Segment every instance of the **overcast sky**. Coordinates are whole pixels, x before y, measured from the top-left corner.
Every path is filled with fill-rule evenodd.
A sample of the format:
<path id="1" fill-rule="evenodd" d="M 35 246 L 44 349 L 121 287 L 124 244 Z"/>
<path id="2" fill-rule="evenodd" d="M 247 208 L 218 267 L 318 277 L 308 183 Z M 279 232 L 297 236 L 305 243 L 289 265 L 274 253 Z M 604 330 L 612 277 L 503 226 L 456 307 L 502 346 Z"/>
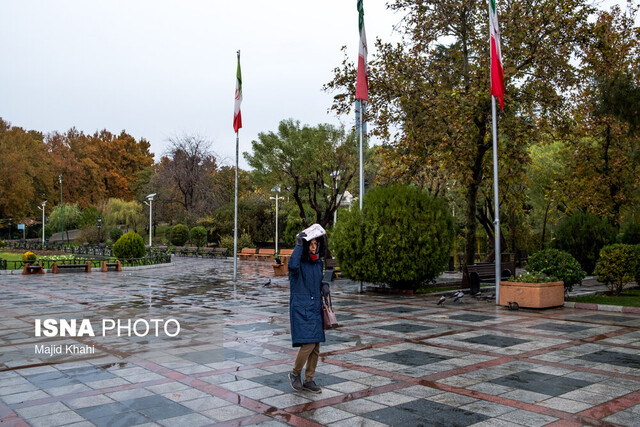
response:
<path id="1" fill-rule="evenodd" d="M 322 92 L 322 85 L 332 79 L 332 71 L 342 60 L 341 46 L 346 45 L 351 60 L 357 59 L 358 26 L 356 0 L 238 0 L 234 2 L 211 0 L 0 0 L 0 116 L 15 126 L 47 132 L 64 132 L 73 127 L 90 134 L 105 128 L 115 133 L 125 130 L 137 138 L 147 138 L 157 159 L 166 150 L 168 138 L 184 134 L 199 135 L 212 141 L 212 149 L 226 164 L 234 164 L 235 136 L 232 126 L 237 50 L 241 50 L 244 101 L 242 105 L 243 127 L 240 132 L 240 152 L 248 151 L 259 132 L 276 130 L 280 120 L 290 118 L 309 124 L 328 123 L 341 124 L 333 114 L 326 114 L 333 95 Z M 393 26 L 402 18 L 386 9 L 384 0 L 364 0 L 367 39 L 372 46 L 376 36 L 389 41 Z M 354 119 L 344 117 L 344 124 L 351 125 Z M 247 167 L 241 155 L 240 167 Z M 610 0 L 603 4 L 625 2 Z"/>

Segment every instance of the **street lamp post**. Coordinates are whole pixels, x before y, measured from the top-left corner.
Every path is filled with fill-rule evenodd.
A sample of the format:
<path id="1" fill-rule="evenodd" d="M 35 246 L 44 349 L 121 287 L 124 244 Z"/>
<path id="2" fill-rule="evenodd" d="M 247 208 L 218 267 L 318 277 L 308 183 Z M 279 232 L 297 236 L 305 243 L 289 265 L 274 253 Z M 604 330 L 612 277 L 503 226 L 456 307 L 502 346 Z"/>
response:
<path id="1" fill-rule="evenodd" d="M 270 197 L 271 200 L 275 199 L 276 204 L 275 227 L 275 250 L 276 256 L 278 253 L 278 201 L 280 200 L 284 200 L 284 197 L 279 197 L 280 188 L 279 186 L 275 186 L 271 191 L 275 191 L 276 195 L 275 197 Z"/>
<path id="2" fill-rule="evenodd" d="M 38 206 L 38 209 L 42 211 L 42 244 L 44 248 L 45 242 L 45 206 L 47 202 L 47 200 L 44 200 L 41 205 L 42 206 Z"/>
<path id="3" fill-rule="evenodd" d="M 8 240 L 12 240 L 12 233 L 11 235 L 12 227 L 12 218 L 10 218 L 8 219 L 9 229 L 9 235 Z"/>
<path id="4" fill-rule="evenodd" d="M 102 218 L 100 217 L 99 216 L 97 220 L 98 236 L 98 243 L 101 243 L 101 226 Z"/>
<path id="5" fill-rule="evenodd" d="M 153 199 L 156 195 L 156 193 L 153 193 L 146 196 L 148 202 L 145 201 L 144 203 L 149 206 L 149 246 L 151 249 L 152 243 L 152 203 Z"/>

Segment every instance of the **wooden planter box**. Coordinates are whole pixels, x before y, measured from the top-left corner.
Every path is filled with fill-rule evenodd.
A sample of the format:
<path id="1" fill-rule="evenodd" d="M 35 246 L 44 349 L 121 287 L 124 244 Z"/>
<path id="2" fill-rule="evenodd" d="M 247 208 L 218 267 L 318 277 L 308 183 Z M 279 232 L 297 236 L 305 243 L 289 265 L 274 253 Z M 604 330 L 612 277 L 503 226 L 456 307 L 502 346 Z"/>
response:
<path id="1" fill-rule="evenodd" d="M 272 264 L 274 271 L 274 275 L 277 276 L 285 276 L 287 273 L 287 269 L 288 265 L 283 263 L 284 264 Z"/>
<path id="2" fill-rule="evenodd" d="M 509 302 L 516 302 L 520 307 L 527 308 L 544 308 L 564 306 L 564 282 L 536 283 L 504 282 L 501 280 L 499 293 L 499 304 L 503 306 L 507 306 Z"/>

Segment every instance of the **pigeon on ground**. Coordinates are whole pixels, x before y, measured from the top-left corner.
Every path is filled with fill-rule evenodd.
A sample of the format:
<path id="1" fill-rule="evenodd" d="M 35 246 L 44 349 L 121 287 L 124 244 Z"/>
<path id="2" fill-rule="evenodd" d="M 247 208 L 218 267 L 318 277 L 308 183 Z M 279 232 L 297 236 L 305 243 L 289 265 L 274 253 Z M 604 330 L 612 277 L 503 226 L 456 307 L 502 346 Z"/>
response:
<path id="1" fill-rule="evenodd" d="M 269 281 L 264 284 L 263 283 L 263 287 L 267 287 L 271 285 L 271 279 L 269 279 Z"/>
<path id="2" fill-rule="evenodd" d="M 508 309 L 514 311 L 520 310 L 519 309 L 519 304 L 516 302 L 508 302 Z"/>
<path id="3" fill-rule="evenodd" d="M 443 305 L 446 299 L 447 298 L 443 295 L 442 295 L 439 300 L 437 304 L 438 305 Z"/>
<path id="4" fill-rule="evenodd" d="M 461 290 L 460 292 L 457 293 L 454 298 L 454 302 L 458 302 L 463 298 L 464 294 Z"/>
<path id="5" fill-rule="evenodd" d="M 476 297 L 474 298 L 478 298 L 482 296 L 482 292 L 480 291 L 472 296 Z"/>

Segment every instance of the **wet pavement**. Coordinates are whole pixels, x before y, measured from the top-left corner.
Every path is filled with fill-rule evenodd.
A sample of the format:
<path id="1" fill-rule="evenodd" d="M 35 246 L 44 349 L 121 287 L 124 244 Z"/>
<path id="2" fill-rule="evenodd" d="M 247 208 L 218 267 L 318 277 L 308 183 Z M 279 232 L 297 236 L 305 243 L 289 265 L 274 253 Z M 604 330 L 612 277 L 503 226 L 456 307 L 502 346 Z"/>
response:
<path id="1" fill-rule="evenodd" d="M 296 354 L 290 343 L 288 311 L 288 278 L 275 278 L 269 262 L 239 262 L 239 280 L 234 287 L 231 259 L 178 259 L 170 266 L 121 272 L 68 273 L 25 276 L 0 276 L 0 418 L 3 425 L 57 426 L 202 425 L 337 425 L 341 426 L 420 425 L 531 426 L 640 425 L 640 315 L 633 313 L 609 313 L 569 308 L 509 311 L 490 302 L 464 297 L 461 304 L 447 300 L 443 307 L 436 306 L 437 296 L 359 295 L 353 282 L 338 280 L 332 287 L 333 302 L 341 328 L 327 332 L 315 380 L 324 389 L 320 395 L 290 390 L 287 377 Z"/>

